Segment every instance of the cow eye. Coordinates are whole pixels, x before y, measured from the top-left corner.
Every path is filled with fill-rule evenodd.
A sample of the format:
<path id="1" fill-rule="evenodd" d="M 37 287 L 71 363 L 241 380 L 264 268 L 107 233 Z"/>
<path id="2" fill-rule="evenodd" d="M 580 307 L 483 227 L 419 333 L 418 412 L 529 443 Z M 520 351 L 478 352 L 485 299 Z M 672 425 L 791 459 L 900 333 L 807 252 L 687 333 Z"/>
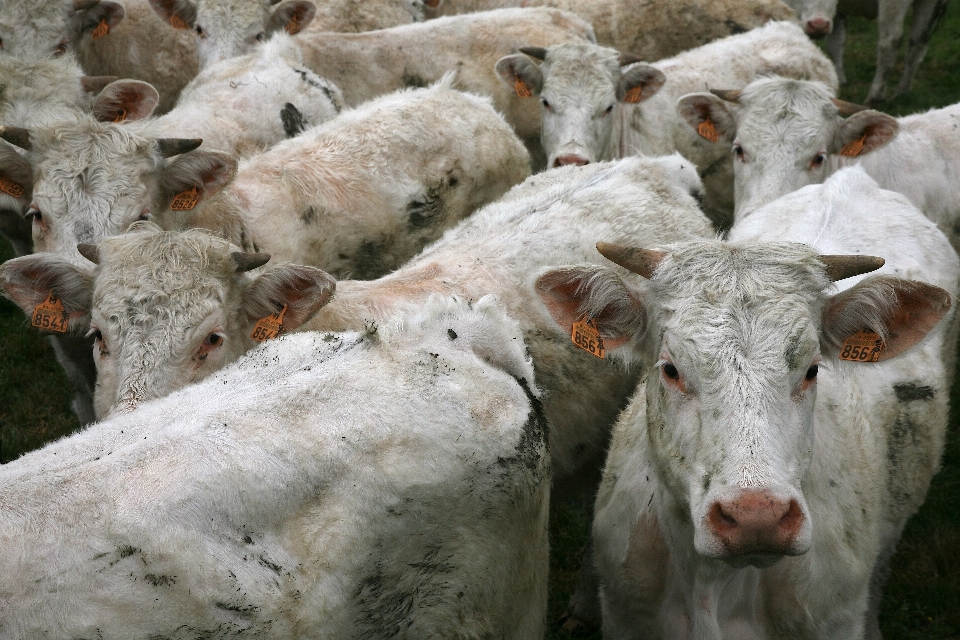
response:
<path id="1" fill-rule="evenodd" d="M 745 156 L 744 155 L 744 151 L 741 145 L 735 143 L 733 147 L 733 151 L 739 160 L 744 161 Z"/>
<path id="2" fill-rule="evenodd" d="M 199 25 L 195 25 L 194 29 L 197 34 L 202 37 L 204 36 L 204 32 L 203 28 Z"/>
<path id="3" fill-rule="evenodd" d="M 223 339 L 222 335 L 216 333 L 212 333 L 206 337 L 203 344 L 206 347 L 215 347 L 221 343 Z"/>
<path id="4" fill-rule="evenodd" d="M 614 107 L 614 105 L 611 105 L 607 107 L 603 113 L 605 115 L 607 115 L 611 113 Z"/>
<path id="5" fill-rule="evenodd" d="M 824 163 L 826 159 L 826 155 L 821 152 L 814 157 L 811 162 L 811 169 L 815 169 L 820 167 Z"/>
<path id="6" fill-rule="evenodd" d="M 811 382 L 816 379 L 818 373 L 818 369 L 819 369 L 818 365 L 814 364 L 809 367 L 806 373 L 805 378 L 806 381 Z"/>
<path id="7" fill-rule="evenodd" d="M 667 362 L 662 365 L 662 371 L 666 377 L 672 380 L 678 380 L 680 376 L 676 366 L 669 362 Z"/>
<path id="8" fill-rule="evenodd" d="M 0 50 L 3 50 L 3 42 L 1 37 L 0 40 Z"/>
<path id="9" fill-rule="evenodd" d="M 67 52 L 67 41 L 62 41 L 54 48 L 53 53 L 54 57 L 60 57 Z"/>
<path id="10" fill-rule="evenodd" d="M 551 107 L 549 103 L 546 99 L 542 98 L 541 99 L 541 103 L 546 110 L 551 110 Z"/>
<path id="11" fill-rule="evenodd" d="M 265 39 L 265 32 L 261 32 L 256 35 L 256 40 L 262 43 Z"/>

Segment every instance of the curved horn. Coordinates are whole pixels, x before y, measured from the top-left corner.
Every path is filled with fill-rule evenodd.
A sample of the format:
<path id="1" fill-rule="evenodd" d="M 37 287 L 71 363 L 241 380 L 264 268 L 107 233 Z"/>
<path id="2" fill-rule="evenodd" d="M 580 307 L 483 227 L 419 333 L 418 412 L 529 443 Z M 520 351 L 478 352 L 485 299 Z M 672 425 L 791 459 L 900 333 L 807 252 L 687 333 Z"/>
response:
<path id="1" fill-rule="evenodd" d="M 852 103 L 834 98 L 830 99 L 838 109 L 838 113 L 841 115 L 851 115 L 868 109 L 869 107 Z"/>
<path id="2" fill-rule="evenodd" d="M 725 101 L 735 103 L 739 103 L 742 92 L 742 90 L 732 90 L 710 89 L 710 92 Z"/>
<path id="3" fill-rule="evenodd" d="M 201 145 L 203 139 L 169 138 L 159 138 L 156 143 L 159 154 L 163 157 L 167 158 L 194 150 Z"/>
<path id="4" fill-rule="evenodd" d="M 632 53 L 626 52 L 620 52 L 618 58 L 618 62 L 620 66 L 627 66 L 627 65 L 642 61 L 642 58 Z"/>
<path id="5" fill-rule="evenodd" d="M 246 272 L 266 264 L 271 258 L 270 254 L 264 253 L 231 252 L 231 257 L 236 265 L 236 273 Z"/>
<path id="6" fill-rule="evenodd" d="M 607 259 L 649 280 L 667 253 L 660 251 L 650 250 L 603 242 L 598 242 L 595 247 Z"/>
<path id="7" fill-rule="evenodd" d="M 0 137 L 14 145 L 29 151 L 32 147 L 29 129 L 18 127 L 4 126 L 0 128 Z"/>
<path id="8" fill-rule="evenodd" d="M 883 266 L 885 261 L 882 257 L 861 255 L 820 255 L 819 260 L 824 264 L 828 277 L 834 282 L 873 271 Z"/>
<path id="9" fill-rule="evenodd" d="M 519 51 L 527 55 L 540 60 L 545 60 L 545 56 L 547 55 L 547 49 L 542 47 L 520 47 Z"/>
<path id="10" fill-rule="evenodd" d="M 80 254 L 89 261 L 95 264 L 99 264 L 100 260 L 99 250 L 98 245 L 82 243 L 77 245 L 77 249 Z"/>
<path id="11" fill-rule="evenodd" d="M 73 0 L 73 10 L 76 11 L 82 10 L 89 9 L 99 4 L 100 0 Z"/>
<path id="12" fill-rule="evenodd" d="M 84 76 L 80 78 L 81 86 L 84 92 L 99 92 L 106 86 L 120 77 L 116 76 Z"/>

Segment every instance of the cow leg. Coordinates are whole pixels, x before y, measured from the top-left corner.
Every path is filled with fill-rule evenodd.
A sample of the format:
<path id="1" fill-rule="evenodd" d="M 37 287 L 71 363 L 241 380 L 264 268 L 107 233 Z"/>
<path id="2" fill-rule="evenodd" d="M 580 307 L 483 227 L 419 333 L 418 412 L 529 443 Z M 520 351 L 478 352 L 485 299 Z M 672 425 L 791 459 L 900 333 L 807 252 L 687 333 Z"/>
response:
<path id="1" fill-rule="evenodd" d="M 910 91 L 914 77 L 926 53 L 931 35 L 941 23 L 949 0 L 918 0 L 915 4 L 904 70 L 896 90 L 896 95 L 906 94 Z"/>
<path id="2" fill-rule="evenodd" d="M 890 573 L 890 561 L 896 549 L 896 539 L 894 542 L 882 549 L 875 563 L 871 576 L 869 597 L 864 626 L 864 640 L 883 640 L 879 625 L 879 616 L 883 595 L 883 590 Z"/>
<path id="3" fill-rule="evenodd" d="M 590 635 L 601 627 L 601 611 L 599 597 L 599 581 L 594 561 L 593 539 L 591 534 L 588 538 L 581 562 L 576 589 L 559 621 L 561 630 L 573 636 L 583 636 Z"/>
<path id="4" fill-rule="evenodd" d="M 909 0 L 879 0 L 877 21 L 878 31 L 878 39 L 875 75 L 865 101 L 868 105 L 886 100 L 886 83 L 896 58 L 902 39 L 905 16 L 910 5 Z"/>
<path id="5" fill-rule="evenodd" d="M 834 21 L 833 31 L 825 37 L 825 48 L 835 67 L 840 85 L 845 85 L 847 81 L 844 71 L 843 64 L 843 59 L 846 35 L 846 25 L 845 16 L 837 15 Z"/>
<path id="6" fill-rule="evenodd" d="M 56 357 L 74 388 L 74 398 L 71 406 L 81 425 L 85 425 L 96 421 L 93 400 L 93 392 L 96 382 L 96 369 L 92 356 L 93 342 L 92 338 L 83 338 L 68 336 L 49 336 Z"/>

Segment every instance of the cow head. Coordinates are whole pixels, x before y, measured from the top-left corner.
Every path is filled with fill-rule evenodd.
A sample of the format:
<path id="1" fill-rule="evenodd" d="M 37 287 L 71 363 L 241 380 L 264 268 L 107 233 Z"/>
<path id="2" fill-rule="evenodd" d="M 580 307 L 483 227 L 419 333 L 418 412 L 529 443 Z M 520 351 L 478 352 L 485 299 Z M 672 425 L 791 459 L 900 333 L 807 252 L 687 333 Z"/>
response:
<path id="1" fill-rule="evenodd" d="M 734 564 L 764 566 L 786 555 L 803 554 L 811 544 L 812 521 L 803 490 L 810 463 L 815 431 L 813 414 L 820 368 L 833 369 L 855 335 L 864 330 L 875 333 L 882 346 L 874 344 L 862 360 L 890 359 L 921 341 L 951 307 L 950 294 L 932 285 L 884 276 L 871 276 L 839 294 L 830 295 L 831 282 L 877 269 L 884 261 L 866 256 L 819 256 L 809 246 L 792 243 L 765 244 L 754 242 L 728 244 L 715 241 L 672 245 L 663 252 L 600 244 L 602 254 L 645 278 L 635 287 L 610 271 L 596 266 L 553 269 L 541 275 L 536 288 L 554 319 L 566 331 L 583 316 L 593 318 L 608 349 L 634 352 L 655 365 L 646 383 L 646 438 L 660 488 L 660 512 L 674 532 L 688 538 L 698 554 Z"/>
<path id="2" fill-rule="evenodd" d="M 150 0 L 150 4 L 158 15 L 173 27 L 192 30 L 196 36 L 201 69 L 218 61 L 239 56 L 250 52 L 273 33 L 282 30 L 293 35 L 306 27 L 315 15 L 315 5 L 307 0 Z"/>
<path id="3" fill-rule="evenodd" d="M 640 62 L 636 57 L 592 44 L 571 43 L 553 46 L 547 49 L 521 48 L 524 53 L 503 57 L 496 63 L 496 70 L 502 81 L 515 90 L 519 97 L 538 97 L 541 104 L 541 140 L 548 157 L 548 167 L 570 164 L 580 165 L 617 157 L 619 141 L 613 139 L 617 103 L 637 103 L 654 95 L 666 81 L 661 71 Z M 539 66 L 530 59 L 534 57 L 543 61 Z"/>
<path id="4" fill-rule="evenodd" d="M 835 154 L 857 157 L 870 152 L 890 141 L 898 133 L 898 123 L 890 116 L 837 100 L 823 83 L 776 78 L 763 78 L 753 82 L 741 91 L 724 91 L 690 94 L 679 99 L 677 108 L 682 118 L 699 133 L 708 122 L 713 128 L 733 139 L 735 190 L 735 218 L 739 219 L 763 205 L 804 186 L 822 182 L 830 172 L 828 158 Z"/>
<path id="5" fill-rule="evenodd" d="M 252 335 L 261 319 L 282 313 L 282 332 L 294 331 L 328 301 L 335 288 L 335 280 L 319 269 L 287 263 L 261 268 L 269 259 L 269 255 L 243 253 L 226 241 L 204 231 L 165 232 L 150 222 L 138 222 L 123 234 L 106 239 L 98 245 L 80 245 L 87 264 L 78 266 L 51 254 L 36 254 L 12 260 L 0 266 L 0 282 L 5 294 L 29 314 L 53 291 L 71 315 L 71 330 L 87 329 L 95 339 L 93 356 L 99 372 L 94 404 L 99 419 L 115 411 L 130 411 L 141 401 L 162 397 L 227 365 L 257 343 Z M 267 338 L 274 334 L 268 326 L 255 337 Z"/>
<path id="6" fill-rule="evenodd" d="M 105 0 L 18 0 L 4 3 L 0 16 L 0 51 L 21 58 L 58 57 L 71 50 L 80 38 L 102 37 L 123 20 L 126 11 L 121 3 Z"/>

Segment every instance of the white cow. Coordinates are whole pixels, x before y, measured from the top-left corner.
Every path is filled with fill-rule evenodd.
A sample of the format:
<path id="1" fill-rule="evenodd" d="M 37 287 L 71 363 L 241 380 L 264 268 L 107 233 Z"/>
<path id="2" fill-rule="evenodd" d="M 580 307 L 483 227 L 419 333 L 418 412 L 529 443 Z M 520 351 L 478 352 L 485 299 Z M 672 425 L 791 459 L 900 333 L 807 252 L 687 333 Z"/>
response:
<path id="1" fill-rule="evenodd" d="M 512 87 L 503 86 L 492 69 L 497 60 L 523 46 L 546 46 L 569 42 L 595 42 L 590 24 L 570 13 L 544 8 L 509 9 L 452 17 L 357 34 L 321 33 L 304 33 L 296 37 L 303 51 L 305 66 L 339 86 L 348 105 L 354 106 L 404 87 L 423 87 L 435 82 L 450 71 L 456 71 L 456 88 L 492 98 L 494 106 L 514 128 L 530 149 L 535 170 L 545 164 L 539 138 L 540 125 L 537 105 L 517 97 Z"/>
<path id="2" fill-rule="evenodd" d="M 735 214 L 737 220 L 786 193 L 823 180 L 841 166 L 860 164 L 883 188 L 903 193 L 952 240 L 955 248 L 960 248 L 960 189 L 955 178 L 960 170 L 960 141 L 955 132 L 960 119 L 960 104 L 896 119 L 888 115 L 836 100 L 832 91 L 821 84 L 772 78 L 755 81 L 741 91 L 720 91 L 715 94 L 693 94 L 682 99 L 677 107 L 693 128 L 708 117 L 725 133 L 724 140 L 733 142 L 736 203 Z"/>
<path id="3" fill-rule="evenodd" d="M 41 253 L 10 260 L 0 266 L 0 289 L 30 317 L 51 293 L 59 299 L 68 315 L 72 333 L 89 333 L 94 338 L 93 357 L 97 372 L 94 402 L 97 418 L 102 419 L 111 413 L 131 411 L 141 402 L 165 396 L 184 386 L 203 379 L 233 361 L 261 341 L 296 329 L 328 301 L 336 286 L 333 278 L 317 268 L 289 264 L 272 265 L 264 270 L 257 269 L 269 260 L 269 254 L 249 254 L 201 229 L 166 233 L 150 222 L 136 222 L 126 233 L 105 239 L 98 245 L 82 245 L 83 254 L 97 266 L 79 267 L 57 255 Z M 276 326 L 269 322 L 272 315 L 277 318 Z"/>
<path id="4" fill-rule="evenodd" d="M 510 7 L 549 7 L 574 13 L 593 25 L 598 43 L 621 51 L 632 53 L 649 62 L 676 55 L 722 37 L 750 30 L 772 20 L 792 19 L 794 15 L 790 8 L 779 0 L 674 0 L 667 2 L 637 2 L 633 0 L 594 0 L 587 2 L 576 0 L 426 0 L 425 14 L 429 18 Z"/>
<path id="5" fill-rule="evenodd" d="M 520 640 L 542 637 L 547 598 L 549 471 L 543 415 L 520 328 L 489 298 L 468 304 L 434 298 L 415 313 L 391 318 L 371 331 L 340 334 L 303 334 L 274 340 L 208 380 L 94 426 L 0 467 L 0 638 L 66 640 L 95 637 L 109 640 L 188 637 L 281 638 L 499 638 Z"/>
<path id="6" fill-rule="evenodd" d="M 337 32 L 361 32 L 387 28 L 424 20 L 424 6 L 422 0 L 315 0 L 316 13 L 313 19 L 307 26 L 306 32 L 332 31 Z"/>
<path id="7" fill-rule="evenodd" d="M 537 282 L 542 298 L 562 329 L 580 314 L 595 317 L 612 344 L 623 343 L 629 356 L 658 361 L 617 425 L 597 502 L 594 540 L 601 579 L 605 638 L 733 638 L 806 637 L 861 638 L 868 629 L 877 638 L 876 614 L 887 563 L 905 523 L 923 499 L 943 449 L 952 366 L 942 356 L 955 347 L 956 325 L 950 305 L 957 292 L 960 262 L 944 236 L 901 196 L 882 190 L 857 168 L 770 204 L 731 229 L 731 242 L 673 244 L 654 251 L 600 244 L 605 254 L 647 278 L 639 288 L 596 266 L 549 270 Z M 843 282 L 883 264 L 868 253 L 888 258 L 879 275 Z"/>
<path id="8" fill-rule="evenodd" d="M 541 138 L 551 167 L 566 164 L 581 164 L 638 153 L 657 155 L 678 151 L 696 164 L 706 187 L 705 209 L 720 227 L 728 226 L 733 207 L 732 162 L 725 150 L 707 143 L 688 127 L 673 107 L 679 97 L 692 91 L 721 86 L 738 78 L 748 81 L 762 74 L 777 73 L 802 79 L 822 80 L 836 87 L 836 77 L 831 63 L 792 22 L 775 22 L 746 33 L 726 38 L 651 65 L 609 48 L 582 44 L 559 45 L 544 49 L 524 48 L 526 54 L 544 60 L 539 67 L 523 54 L 510 55 L 497 62 L 496 69 L 504 83 L 526 97 L 538 97 L 541 107 Z"/>
<path id="9" fill-rule="evenodd" d="M 945 13 L 948 0 L 785 0 L 796 12 L 809 36 L 816 38 L 826 36 L 825 47 L 835 65 L 841 84 L 846 83 L 843 67 L 843 53 L 846 36 L 846 15 L 861 16 L 877 20 L 878 36 L 875 74 L 866 99 L 866 103 L 882 102 L 886 97 L 886 85 L 888 77 L 893 68 L 902 39 L 904 23 L 908 12 L 912 7 L 912 20 L 904 70 L 896 90 L 895 96 L 909 92 L 914 77 L 926 53 L 930 38 Z"/>

